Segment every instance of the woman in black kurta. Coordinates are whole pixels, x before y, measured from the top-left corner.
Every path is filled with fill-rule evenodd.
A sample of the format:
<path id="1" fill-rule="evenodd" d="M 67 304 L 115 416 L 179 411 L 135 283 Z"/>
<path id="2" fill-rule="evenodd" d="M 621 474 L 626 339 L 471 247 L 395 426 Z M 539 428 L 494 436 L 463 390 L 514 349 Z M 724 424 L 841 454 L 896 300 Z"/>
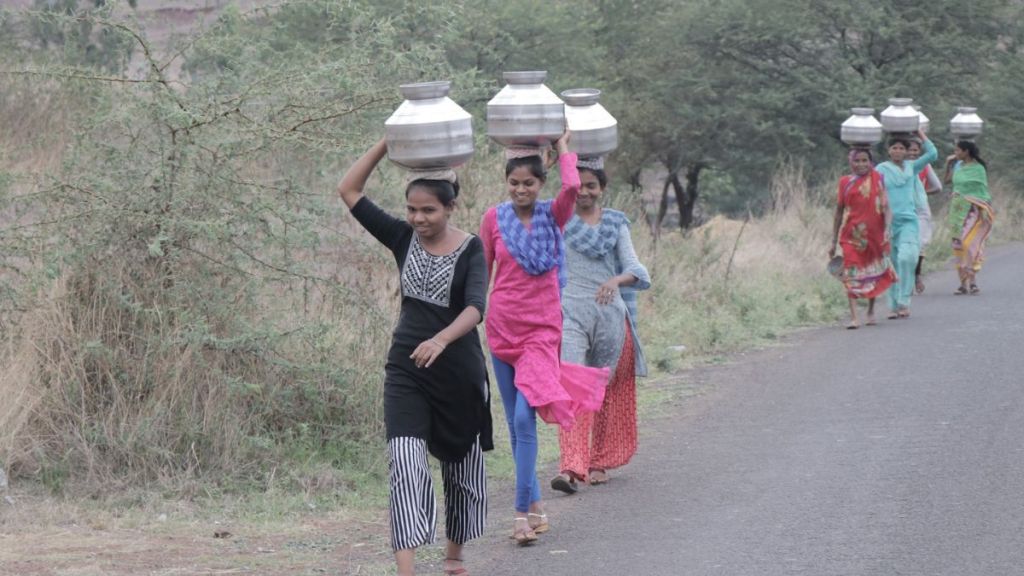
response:
<path id="1" fill-rule="evenodd" d="M 463 543 L 482 534 L 486 511 L 485 475 L 481 450 L 492 449 L 491 428 L 486 367 L 476 327 L 484 315 L 487 277 L 481 239 L 447 224 L 459 189 L 450 170 L 411 181 L 406 191 L 407 207 L 406 221 L 390 216 L 361 193 L 368 176 L 387 151 L 383 140 L 366 152 L 348 171 L 339 185 L 339 192 L 357 221 L 392 252 L 401 274 L 402 305 L 385 368 L 384 398 L 385 420 L 390 456 L 392 542 L 400 574 L 412 574 L 415 548 L 433 541 L 436 516 L 427 452 L 441 460 L 445 492 L 448 546 L 445 573 L 462 575 L 461 556 Z"/>

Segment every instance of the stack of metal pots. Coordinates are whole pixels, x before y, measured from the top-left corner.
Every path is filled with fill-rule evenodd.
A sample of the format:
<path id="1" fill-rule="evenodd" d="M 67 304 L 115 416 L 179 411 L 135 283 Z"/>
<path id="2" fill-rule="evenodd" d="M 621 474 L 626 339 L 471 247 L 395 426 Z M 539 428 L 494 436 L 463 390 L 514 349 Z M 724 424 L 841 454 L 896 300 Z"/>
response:
<path id="1" fill-rule="evenodd" d="M 447 97 L 450 87 L 450 81 L 437 81 L 402 85 L 399 90 L 406 99 L 385 122 L 385 136 L 389 159 L 401 166 L 415 170 L 431 170 L 458 166 L 470 158 L 474 152 L 471 115 Z"/>
<path id="2" fill-rule="evenodd" d="M 505 147 L 548 147 L 564 133 L 566 125 L 565 105 L 562 100 L 543 84 L 547 71 L 514 71 L 504 73 L 503 77 L 507 83 L 487 104 L 487 135 Z"/>

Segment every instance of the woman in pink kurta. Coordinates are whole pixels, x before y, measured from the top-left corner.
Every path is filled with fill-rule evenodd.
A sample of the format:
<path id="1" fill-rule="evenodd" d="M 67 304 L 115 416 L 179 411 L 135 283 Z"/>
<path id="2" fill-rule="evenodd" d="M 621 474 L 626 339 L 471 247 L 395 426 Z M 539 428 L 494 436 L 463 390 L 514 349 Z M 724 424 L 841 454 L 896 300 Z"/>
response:
<path id="1" fill-rule="evenodd" d="M 537 444 L 536 413 L 548 422 L 570 429 L 577 413 L 600 410 L 608 374 L 607 370 L 560 363 L 560 350 L 562 331 L 560 291 L 564 281 L 564 248 L 561 231 L 572 216 L 580 185 L 576 155 L 568 151 L 567 134 L 556 141 L 563 188 L 553 201 L 538 201 L 539 192 L 547 178 L 539 152 L 524 153 L 519 149 L 512 149 L 506 168 L 506 183 L 510 200 L 488 210 L 483 217 L 480 233 L 488 269 L 493 279 L 486 324 L 487 338 L 506 415 L 516 467 L 516 486 L 514 539 L 521 545 L 529 544 L 548 528 L 536 473 Z"/>

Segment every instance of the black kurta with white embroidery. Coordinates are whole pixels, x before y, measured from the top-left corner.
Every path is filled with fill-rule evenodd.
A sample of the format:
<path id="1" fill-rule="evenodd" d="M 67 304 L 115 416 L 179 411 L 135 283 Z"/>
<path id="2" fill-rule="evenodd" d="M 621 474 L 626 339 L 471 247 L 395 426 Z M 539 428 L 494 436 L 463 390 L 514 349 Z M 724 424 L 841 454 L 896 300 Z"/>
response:
<path id="1" fill-rule="evenodd" d="M 454 252 L 438 256 L 427 253 L 409 223 L 387 214 L 365 196 L 352 209 L 353 216 L 379 241 L 392 251 L 400 271 L 402 300 L 400 316 L 394 331 L 385 369 L 384 403 L 387 438 L 414 437 L 426 440 L 431 454 L 444 461 L 461 461 L 479 435 L 482 448 L 486 450 L 493 448 L 486 367 L 477 329 L 473 330 L 449 344 L 429 368 L 417 368 L 410 356 L 419 344 L 427 340 L 452 323 L 467 306 L 478 308 L 482 318 L 485 310 L 487 279 L 482 243 L 478 237 L 470 236 Z"/>

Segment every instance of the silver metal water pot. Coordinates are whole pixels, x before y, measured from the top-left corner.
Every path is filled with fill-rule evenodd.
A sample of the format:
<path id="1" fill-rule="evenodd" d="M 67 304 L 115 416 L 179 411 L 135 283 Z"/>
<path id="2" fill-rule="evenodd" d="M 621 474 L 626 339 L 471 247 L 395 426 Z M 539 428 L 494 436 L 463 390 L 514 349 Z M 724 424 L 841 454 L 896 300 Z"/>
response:
<path id="1" fill-rule="evenodd" d="M 389 159 L 401 166 L 412 169 L 427 169 L 459 166 L 473 155 L 474 149 L 471 115 L 446 96 L 451 88 L 449 80 L 400 85 L 400 91 L 406 99 L 385 122 L 385 135 Z"/>
<path id="2" fill-rule="evenodd" d="M 582 156 L 597 156 L 606 154 L 616 149 L 618 144 L 616 119 L 598 102 L 601 93 L 598 89 L 583 88 L 564 91 L 560 94 L 566 105 L 565 112 L 567 125 L 572 134 L 570 141 L 570 149 Z"/>
<path id="3" fill-rule="evenodd" d="M 882 111 L 880 115 L 881 123 L 885 131 L 891 133 L 910 133 L 915 132 L 919 129 L 920 121 L 919 113 L 912 106 L 913 100 L 909 98 L 889 98 L 889 107 Z"/>
<path id="4" fill-rule="evenodd" d="M 532 146 L 541 147 L 549 145 L 563 134 L 565 129 L 565 115 L 564 102 L 542 83 L 546 77 L 547 71 L 516 71 L 503 73 L 503 77 L 507 83 L 487 104 L 487 134 L 493 139 L 504 146 Z"/>
<path id="5" fill-rule="evenodd" d="M 922 107 L 916 104 L 912 106 L 919 114 L 919 128 L 922 132 L 927 133 L 930 129 L 930 119 L 921 111 Z"/>
<path id="6" fill-rule="evenodd" d="M 958 138 L 969 139 L 977 136 L 982 133 L 984 121 L 976 114 L 977 109 L 974 107 L 958 107 L 958 112 L 950 121 L 950 130 L 952 134 Z"/>
<path id="7" fill-rule="evenodd" d="M 866 107 L 851 108 L 852 115 L 841 124 L 841 140 L 846 144 L 855 146 L 874 145 L 883 139 L 883 126 L 874 116 L 874 109 Z"/>

